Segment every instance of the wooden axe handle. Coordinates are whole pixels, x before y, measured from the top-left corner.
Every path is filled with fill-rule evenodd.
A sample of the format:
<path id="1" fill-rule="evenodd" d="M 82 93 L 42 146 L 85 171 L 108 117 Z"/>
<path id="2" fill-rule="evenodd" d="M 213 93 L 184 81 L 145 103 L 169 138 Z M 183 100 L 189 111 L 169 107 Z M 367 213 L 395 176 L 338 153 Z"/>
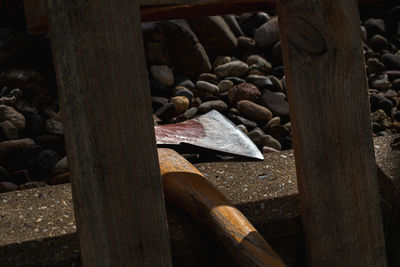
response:
<path id="1" fill-rule="evenodd" d="M 165 198 L 182 208 L 194 217 L 198 221 L 214 233 L 240 266 L 266 266 L 271 267 L 286 266 L 279 257 L 254 227 L 239 210 L 235 208 L 233 204 L 225 198 L 223 194 L 210 183 L 207 180 L 195 167 L 175 151 L 170 149 L 160 148 L 158 150 L 160 169 L 164 188 Z"/>

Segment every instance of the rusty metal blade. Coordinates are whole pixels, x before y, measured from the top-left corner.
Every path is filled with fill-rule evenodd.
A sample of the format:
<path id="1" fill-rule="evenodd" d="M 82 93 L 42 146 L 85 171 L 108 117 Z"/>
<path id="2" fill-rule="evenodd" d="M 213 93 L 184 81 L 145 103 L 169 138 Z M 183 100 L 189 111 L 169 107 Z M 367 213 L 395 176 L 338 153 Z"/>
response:
<path id="1" fill-rule="evenodd" d="M 155 128 L 156 139 L 157 145 L 166 145 L 170 146 L 179 145 L 189 145 L 204 149 L 211 150 L 221 154 L 239 156 L 262 160 L 264 159 L 262 154 L 251 140 L 238 128 L 229 120 L 217 111 L 214 110 L 190 120 L 174 124 L 156 125 Z"/>

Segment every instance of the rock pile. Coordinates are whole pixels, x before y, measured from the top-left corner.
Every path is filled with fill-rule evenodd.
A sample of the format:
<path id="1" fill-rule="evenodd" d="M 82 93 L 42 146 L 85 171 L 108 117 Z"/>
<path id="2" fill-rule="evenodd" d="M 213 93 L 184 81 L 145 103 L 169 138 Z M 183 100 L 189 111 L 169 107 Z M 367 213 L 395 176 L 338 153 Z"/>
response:
<path id="1" fill-rule="evenodd" d="M 282 60 L 277 17 L 272 13 L 259 12 L 234 15 L 143 23 L 143 30 L 154 121 L 160 124 L 180 122 L 215 109 L 229 118 L 264 152 L 293 148 L 286 91 L 286 85 Z M 0 28 L 0 62 L 1 66 L 0 83 L 0 192 L 66 182 L 68 177 L 65 173 L 68 169 L 64 145 L 62 118 L 59 112 L 54 75 L 51 63 L 39 68 L 35 63 L 25 64 L 22 55 L 28 55 L 38 64 L 42 63 L 41 57 L 35 56 L 35 48 L 42 47 L 19 32 Z M 368 79 L 373 131 L 377 135 L 384 135 L 400 129 L 400 13 L 400 5 L 390 10 L 384 18 L 369 18 L 362 22 L 361 29 L 363 34 L 366 68 Z"/>

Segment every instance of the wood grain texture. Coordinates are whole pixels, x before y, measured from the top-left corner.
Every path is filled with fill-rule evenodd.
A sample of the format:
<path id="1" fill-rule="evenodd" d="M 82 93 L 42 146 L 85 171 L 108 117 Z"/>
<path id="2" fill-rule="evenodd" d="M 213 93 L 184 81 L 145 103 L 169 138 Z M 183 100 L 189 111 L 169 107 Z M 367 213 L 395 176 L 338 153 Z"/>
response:
<path id="1" fill-rule="evenodd" d="M 213 0 L 143 0 L 138 2 L 141 7 L 141 17 L 143 22 L 148 21 L 153 21 L 171 19 L 188 18 L 192 17 L 207 16 L 259 11 L 271 9 L 275 8 L 275 0 L 221 0 L 217 1 Z M 24 0 L 25 15 L 29 34 L 35 34 L 46 33 L 48 30 L 48 23 L 45 3 L 48 0 Z M 359 0 L 359 3 L 382 2 L 385 0 Z"/>
<path id="2" fill-rule="evenodd" d="M 159 172 L 150 102 L 149 88 L 145 66 L 144 52 L 140 22 L 139 8 L 136 1 L 122 0 L 107 1 L 49 0 L 50 30 L 58 83 L 60 102 L 64 121 L 67 152 L 70 165 L 75 214 L 80 240 L 83 266 L 171 266 L 170 248 L 161 179 Z"/>
<path id="3" fill-rule="evenodd" d="M 160 148 L 158 150 L 160 167 L 166 199 L 172 202 L 185 210 L 212 232 L 230 253 L 240 266 L 266 266 L 271 267 L 286 266 L 274 251 L 242 213 L 229 202 L 220 191 L 213 186 L 198 170 L 185 159 L 176 152 L 170 149 Z"/>
<path id="4" fill-rule="evenodd" d="M 365 72 L 357 0 L 279 0 L 278 5 L 278 14 L 289 101 L 299 190 L 301 203 L 303 224 L 307 246 L 310 266 L 386 266 L 385 249 L 378 197 L 378 193 L 367 91 L 367 82 Z"/>

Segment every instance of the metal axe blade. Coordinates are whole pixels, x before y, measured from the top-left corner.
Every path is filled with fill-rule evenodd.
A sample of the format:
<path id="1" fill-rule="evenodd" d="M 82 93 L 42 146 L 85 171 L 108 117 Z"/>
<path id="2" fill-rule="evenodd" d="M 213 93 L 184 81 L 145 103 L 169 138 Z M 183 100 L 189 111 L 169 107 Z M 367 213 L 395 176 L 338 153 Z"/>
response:
<path id="1" fill-rule="evenodd" d="M 221 154 L 246 157 L 260 160 L 264 159 L 263 155 L 251 140 L 238 128 L 229 120 L 217 111 L 214 110 L 190 120 L 174 124 L 156 125 L 155 128 L 156 141 L 158 146 L 193 146 L 202 149 L 210 150 Z"/>

